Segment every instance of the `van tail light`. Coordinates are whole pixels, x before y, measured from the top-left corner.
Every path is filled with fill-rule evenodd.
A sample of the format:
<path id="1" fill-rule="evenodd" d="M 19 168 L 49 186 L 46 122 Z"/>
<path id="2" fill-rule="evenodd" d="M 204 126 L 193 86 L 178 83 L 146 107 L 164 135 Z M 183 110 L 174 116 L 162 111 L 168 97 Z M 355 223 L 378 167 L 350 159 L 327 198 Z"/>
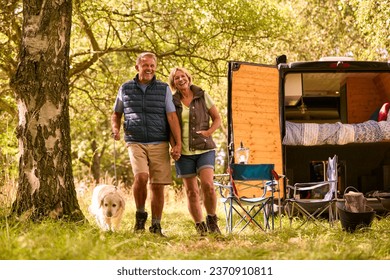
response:
<path id="1" fill-rule="evenodd" d="M 350 64 L 346 62 L 340 61 L 338 62 L 332 63 L 328 66 L 331 68 L 349 68 L 350 66 Z"/>

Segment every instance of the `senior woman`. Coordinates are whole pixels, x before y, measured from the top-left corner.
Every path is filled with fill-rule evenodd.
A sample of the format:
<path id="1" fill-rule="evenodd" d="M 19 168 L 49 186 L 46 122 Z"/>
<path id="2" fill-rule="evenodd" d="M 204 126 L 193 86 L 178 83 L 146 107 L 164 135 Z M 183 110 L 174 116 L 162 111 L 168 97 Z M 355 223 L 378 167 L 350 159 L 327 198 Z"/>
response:
<path id="1" fill-rule="evenodd" d="M 192 78 L 189 72 L 184 68 L 174 68 L 171 72 L 169 78 L 169 84 L 173 93 L 173 99 L 182 130 L 182 147 L 181 154 L 171 154 L 175 161 L 176 173 L 178 178 L 182 178 L 187 196 L 189 212 L 195 223 L 195 227 L 197 231 L 201 236 L 205 236 L 208 232 L 216 234 L 221 234 L 217 221 L 216 211 L 217 199 L 213 183 L 215 160 L 215 151 L 216 145 L 212 138 L 212 134 L 221 124 L 221 118 L 212 98 L 201 88 L 192 84 Z M 198 176 L 203 194 L 203 202 L 207 214 L 205 223 L 203 218 L 199 188 L 198 183 Z"/>

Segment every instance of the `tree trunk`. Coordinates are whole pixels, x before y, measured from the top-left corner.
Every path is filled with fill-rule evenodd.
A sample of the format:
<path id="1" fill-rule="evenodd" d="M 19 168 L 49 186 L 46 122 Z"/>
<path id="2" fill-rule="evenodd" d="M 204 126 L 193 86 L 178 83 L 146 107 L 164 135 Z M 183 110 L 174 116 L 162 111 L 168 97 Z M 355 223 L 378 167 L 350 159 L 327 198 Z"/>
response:
<path id="1" fill-rule="evenodd" d="M 99 184 L 100 182 L 100 173 L 101 169 L 100 167 L 101 159 L 104 154 L 105 148 L 106 150 L 106 145 L 104 144 L 100 152 L 99 151 L 98 145 L 96 140 L 94 139 L 91 144 L 91 148 L 93 152 L 93 156 L 92 160 L 91 171 L 95 181 L 95 183 Z"/>
<path id="2" fill-rule="evenodd" d="M 84 219 L 77 200 L 72 170 L 69 111 L 69 89 L 68 82 L 72 0 L 55 1 L 37 0 L 23 0 L 23 28 L 18 69 L 11 83 L 16 93 L 19 115 L 19 123 L 17 129 L 20 156 L 19 163 L 19 174 L 17 195 L 12 207 L 12 212 L 18 216 L 28 214 L 31 219 L 38 220 L 47 217 L 57 218 L 62 217 L 75 221 L 79 221 Z"/>

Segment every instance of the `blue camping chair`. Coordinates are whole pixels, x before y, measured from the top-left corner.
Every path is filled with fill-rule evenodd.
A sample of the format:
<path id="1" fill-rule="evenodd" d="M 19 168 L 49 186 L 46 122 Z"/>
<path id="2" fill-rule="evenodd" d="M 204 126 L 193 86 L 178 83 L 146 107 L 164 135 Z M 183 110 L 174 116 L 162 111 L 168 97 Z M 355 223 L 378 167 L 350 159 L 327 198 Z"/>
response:
<path id="1" fill-rule="evenodd" d="M 244 230 L 248 225 L 252 225 L 264 231 L 274 229 L 274 192 L 279 189 L 279 176 L 274 170 L 274 164 L 231 164 L 229 174 L 230 180 L 226 183 L 215 182 L 221 196 L 221 201 L 224 205 L 226 220 L 226 229 L 228 233 L 232 233 L 236 229 L 240 232 Z M 239 216 L 234 220 L 234 212 Z M 262 219 L 259 218 L 259 213 L 262 213 Z"/>

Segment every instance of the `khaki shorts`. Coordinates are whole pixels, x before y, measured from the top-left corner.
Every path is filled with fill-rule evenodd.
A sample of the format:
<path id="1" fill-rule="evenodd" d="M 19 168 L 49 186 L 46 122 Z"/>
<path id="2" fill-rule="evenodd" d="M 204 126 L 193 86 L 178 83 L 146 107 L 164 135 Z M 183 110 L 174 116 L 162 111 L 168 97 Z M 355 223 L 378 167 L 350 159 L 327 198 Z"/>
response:
<path id="1" fill-rule="evenodd" d="M 163 184 L 168 185 L 172 184 L 172 177 L 168 142 L 164 142 L 156 144 L 149 144 L 131 143 L 127 144 L 130 160 L 134 176 L 135 174 L 142 173 L 148 173 L 150 183 L 159 184 Z"/>

